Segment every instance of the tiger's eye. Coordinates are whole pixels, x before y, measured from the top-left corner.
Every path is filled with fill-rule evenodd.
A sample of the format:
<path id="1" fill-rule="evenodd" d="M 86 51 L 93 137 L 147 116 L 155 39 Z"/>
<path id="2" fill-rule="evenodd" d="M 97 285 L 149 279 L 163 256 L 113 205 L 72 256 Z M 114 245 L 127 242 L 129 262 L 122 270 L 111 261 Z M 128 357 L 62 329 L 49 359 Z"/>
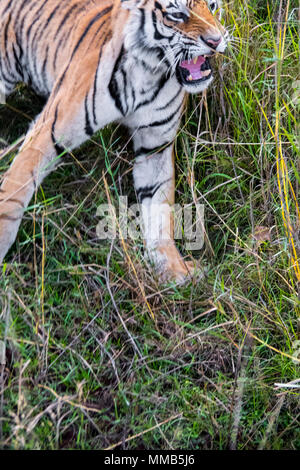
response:
<path id="1" fill-rule="evenodd" d="M 188 20 L 188 16 L 185 13 L 181 12 L 175 12 L 167 15 L 167 19 L 175 21 L 186 21 Z"/>

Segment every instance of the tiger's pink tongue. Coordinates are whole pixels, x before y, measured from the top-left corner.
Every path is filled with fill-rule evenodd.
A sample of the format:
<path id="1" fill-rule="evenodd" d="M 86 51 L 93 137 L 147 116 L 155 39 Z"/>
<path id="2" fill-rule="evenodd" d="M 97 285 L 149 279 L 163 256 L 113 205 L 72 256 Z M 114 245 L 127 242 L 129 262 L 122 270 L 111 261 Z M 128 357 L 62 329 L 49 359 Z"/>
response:
<path id="1" fill-rule="evenodd" d="M 185 68 L 189 71 L 191 76 L 193 80 L 197 80 L 203 77 L 200 69 L 202 64 L 207 60 L 203 56 L 199 56 L 198 55 L 196 63 L 194 59 L 188 61 L 184 61 L 180 63 L 180 67 Z"/>

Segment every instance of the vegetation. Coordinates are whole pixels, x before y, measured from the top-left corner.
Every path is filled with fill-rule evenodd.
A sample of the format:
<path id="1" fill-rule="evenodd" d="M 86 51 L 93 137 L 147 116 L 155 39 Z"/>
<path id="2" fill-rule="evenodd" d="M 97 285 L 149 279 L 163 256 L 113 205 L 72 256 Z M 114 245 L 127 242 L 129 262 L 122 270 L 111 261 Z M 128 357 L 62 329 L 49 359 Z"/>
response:
<path id="1" fill-rule="evenodd" d="M 286 0 L 233 0 L 225 3 L 225 22 L 229 25 L 233 39 L 227 55 L 219 60 L 216 80 L 205 96 L 191 96 L 176 143 L 177 203 L 184 204 L 196 201 L 205 205 L 206 242 L 202 251 L 187 253 L 182 242 L 181 250 L 187 257 L 191 255 L 206 267 L 206 276 L 181 286 L 159 285 L 143 256 L 142 243 L 128 239 L 100 242 L 96 239 L 97 206 L 110 200 L 118 207 L 119 196 L 129 194 L 130 202 L 136 202 L 132 181 L 132 153 L 125 130 L 112 126 L 100 132 L 73 154 L 62 157 L 58 169 L 44 181 L 26 213 L 17 240 L 1 268 L 0 291 L 0 444 L 2 448 L 19 449 L 296 449 L 300 448 L 299 364 L 300 360 L 299 323 L 299 229 L 300 225 L 299 196 L 300 173 L 298 127 L 299 97 L 298 2 Z M 0 110 L 0 145 L 4 149 L 22 135 L 43 103 L 21 84 Z M 6 170 L 18 150 L 1 153 L 0 172 Z"/>

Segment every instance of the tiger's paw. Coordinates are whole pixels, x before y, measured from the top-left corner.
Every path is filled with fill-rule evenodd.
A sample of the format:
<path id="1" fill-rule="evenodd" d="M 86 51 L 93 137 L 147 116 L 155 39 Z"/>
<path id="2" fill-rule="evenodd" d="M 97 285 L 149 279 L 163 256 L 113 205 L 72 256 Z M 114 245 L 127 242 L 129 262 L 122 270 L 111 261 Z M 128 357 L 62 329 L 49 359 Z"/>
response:
<path id="1" fill-rule="evenodd" d="M 197 265 L 195 261 L 185 261 L 177 249 L 174 243 L 168 242 L 157 247 L 155 255 L 156 260 L 155 261 L 156 268 L 159 278 L 162 283 L 173 282 L 180 285 L 190 281 L 202 279 L 204 275 L 204 271 Z"/>

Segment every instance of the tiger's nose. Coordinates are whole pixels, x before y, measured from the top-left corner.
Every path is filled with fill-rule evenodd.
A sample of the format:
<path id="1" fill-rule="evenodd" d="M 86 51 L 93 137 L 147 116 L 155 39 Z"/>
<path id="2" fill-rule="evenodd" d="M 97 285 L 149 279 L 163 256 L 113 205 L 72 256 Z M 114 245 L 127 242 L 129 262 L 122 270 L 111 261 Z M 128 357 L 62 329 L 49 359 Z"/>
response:
<path id="1" fill-rule="evenodd" d="M 219 44 L 221 43 L 222 39 L 222 37 L 221 36 L 217 37 L 213 37 L 205 38 L 202 36 L 201 37 L 202 41 L 211 48 L 214 49 L 216 49 Z"/>

